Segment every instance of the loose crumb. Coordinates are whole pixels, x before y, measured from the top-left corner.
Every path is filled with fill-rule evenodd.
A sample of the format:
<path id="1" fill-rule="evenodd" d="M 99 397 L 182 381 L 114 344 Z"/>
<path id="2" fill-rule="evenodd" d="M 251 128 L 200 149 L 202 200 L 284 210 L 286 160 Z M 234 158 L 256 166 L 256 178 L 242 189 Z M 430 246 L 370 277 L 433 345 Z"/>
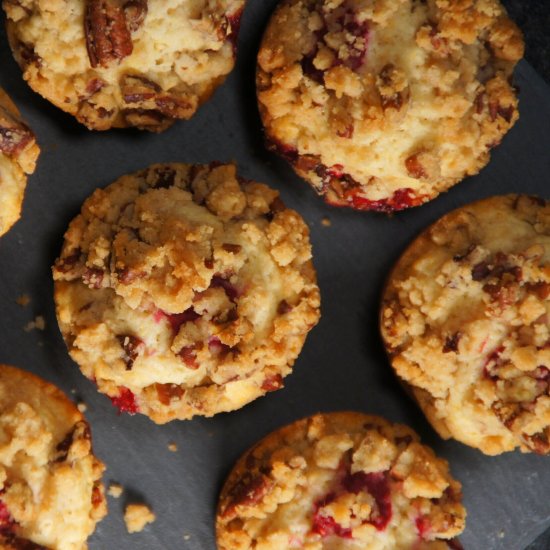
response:
<path id="1" fill-rule="evenodd" d="M 30 302 L 31 301 L 30 297 L 26 294 L 23 294 L 16 298 L 16 303 L 21 306 L 23 307 L 27 306 Z"/>
<path id="2" fill-rule="evenodd" d="M 87 409 L 87 407 L 85 403 L 84 402 L 80 402 L 78 403 L 77 404 L 77 409 L 82 413 L 84 413 Z"/>
<path id="3" fill-rule="evenodd" d="M 184 540 L 186 541 L 190 540 L 191 536 L 190 534 L 185 534 L 183 537 Z"/>
<path id="4" fill-rule="evenodd" d="M 168 444 L 168 449 L 172 452 L 177 452 L 178 448 L 176 443 L 172 442 Z"/>
<path id="5" fill-rule="evenodd" d="M 321 221 L 322 225 L 326 227 L 330 227 L 332 224 L 331 220 L 327 217 L 323 217 Z"/>
<path id="6" fill-rule="evenodd" d="M 119 498 L 123 492 L 123 488 L 120 484 L 116 483 L 111 483 L 109 486 L 108 490 L 108 494 L 114 498 Z"/>
<path id="7" fill-rule="evenodd" d="M 42 331 L 44 330 L 46 325 L 45 320 L 43 316 L 39 315 L 32 321 L 31 321 L 25 325 L 24 329 L 27 333 L 35 329 L 41 330 Z"/>
<path id="8" fill-rule="evenodd" d="M 141 532 L 147 524 L 156 521 L 156 516 L 146 504 L 130 504 L 125 508 L 124 519 L 128 533 L 132 533 Z"/>

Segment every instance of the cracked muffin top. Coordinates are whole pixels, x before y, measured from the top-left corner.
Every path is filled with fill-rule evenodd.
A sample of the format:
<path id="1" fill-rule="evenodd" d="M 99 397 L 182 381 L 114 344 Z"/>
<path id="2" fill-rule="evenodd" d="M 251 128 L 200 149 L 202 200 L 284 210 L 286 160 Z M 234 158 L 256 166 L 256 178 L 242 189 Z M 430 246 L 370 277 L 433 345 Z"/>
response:
<path id="1" fill-rule="evenodd" d="M 234 64 L 237 36 L 244 0 L 132 0 L 128 1 L 108 0 L 4 0 L 3 5 L 8 17 L 8 35 L 11 48 L 31 88 L 93 130 L 132 126 L 156 132 L 164 130 L 176 120 L 190 118 L 232 69 Z"/>
<path id="2" fill-rule="evenodd" d="M 86 541 L 107 511 L 101 477 L 104 466 L 92 453 L 91 438 L 89 426 L 74 404 L 56 387 L 25 371 L 0 364 L 0 548 L 8 550 L 50 549 L 55 550 L 83 550 L 87 548 Z"/>
<path id="3" fill-rule="evenodd" d="M 235 165 L 201 165 L 169 164 L 154 166 L 122 178 L 105 189 L 95 191 L 69 226 L 61 254 L 53 269 L 58 322 L 70 352 L 83 371 L 122 411 L 143 413 L 159 423 L 236 409 L 269 391 L 279 389 L 301 349 L 308 332 L 319 320 L 319 293 L 311 257 L 308 227 L 295 211 L 285 208 L 275 191 L 262 184 L 238 178 Z"/>
<path id="4" fill-rule="evenodd" d="M 221 492 L 217 517 L 217 542 L 220 550 L 287 550 L 291 548 L 314 550 L 444 550 L 461 548 L 456 536 L 463 531 L 466 513 L 461 503 L 461 485 L 450 476 L 447 462 L 435 456 L 432 450 L 420 443 L 417 435 L 408 427 L 390 423 L 381 418 L 357 413 L 345 412 L 320 414 L 296 422 L 269 435 L 243 455 L 230 474 Z"/>
<path id="5" fill-rule="evenodd" d="M 395 372 L 409 387 L 435 429 L 445 438 L 453 437 L 488 454 L 497 454 L 517 448 L 542 454 L 550 454 L 550 202 L 523 195 L 508 195 L 489 198 L 463 207 L 448 214 L 420 235 L 399 259 L 390 276 L 383 297 L 381 317 L 382 334 Z"/>
<path id="6" fill-rule="evenodd" d="M 469 175 L 476 174 L 489 160 L 489 150 L 498 143 L 518 118 L 516 93 L 510 82 L 515 63 L 523 56 L 523 41 L 520 31 L 508 17 L 498 0 L 363 0 L 283 0 L 269 22 L 258 56 L 257 95 L 268 144 L 291 163 L 295 171 L 332 205 L 388 212 L 425 203 Z"/>
<path id="7" fill-rule="evenodd" d="M 0 215 L 0 236 L 6 233 L 19 218 L 27 181 L 27 174 L 33 174 L 39 153 L 39 149 L 34 135 L 27 125 L 22 122 L 19 112 L 4 90 L 0 87 L 0 200 L 1 204 Z"/>

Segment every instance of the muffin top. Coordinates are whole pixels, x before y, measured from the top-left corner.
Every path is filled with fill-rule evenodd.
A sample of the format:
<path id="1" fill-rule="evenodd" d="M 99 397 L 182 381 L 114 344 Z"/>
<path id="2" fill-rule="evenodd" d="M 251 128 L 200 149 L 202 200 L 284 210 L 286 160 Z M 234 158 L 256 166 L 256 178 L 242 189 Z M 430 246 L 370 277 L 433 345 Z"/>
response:
<path id="1" fill-rule="evenodd" d="M 8 33 L 10 45 L 27 81 L 31 87 L 61 109 L 73 115 L 90 129 L 105 130 L 114 127 L 132 126 L 157 132 L 166 129 L 177 119 L 189 119 L 233 68 L 239 22 L 245 0 L 221 0 L 214 2 L 203 0 L 143 0 L 120 2 L 113 0 L 73 0 L 66 2 L 55 0 L 27 0 L 23 2 L 3 2 L 8 18 Z"/>
<path id="2" fill-rule="evenodd" d="M 284 0 L 275 11 L 266 30 L 258 57 L 257 89 L 261 115 L 271 147 L 290 161 L 297 173 L 306 179 L 330 204 L 367 210 L 392 211 L 422 204 L 467 176 L 476 173 L 489 161 L 489 149 L 497 144 L 518 118 L 516 93 L 510 83 L 513 68 L 524 52 L 521 32 L 508 17 L 498 0 L 467 0 L 459 2 L 444 0 L 367 0 L 363 2 L 348 0 Z"/>
<path id="3" fill-rule="evenodd" d="M 546 200 L 520 195 L 508 195 L 489 198 L 463 207 L 446 215 L 417 238 L 398 261 L 391 274 L 383 298 L 381 320 L 382 332 L 394 369 L 411 388 L 428 418 L 443 437 L 453 437 L 488 454 L 496 454 L 519 447 L 524 451 L 550 453 L 550 334 L 549 329 L 550 301 L 550 205 Z"/>
<path id="4" fill-rule="evenodd" d="M 60 258 L 53 268 L 58 321 L 72 356 L 90 378 L 122 408 L 130 412 L 143 412 L 158 422 L 200 414 L 207 415 L 238 408 L 266 392 L 280 388 L 302 346 L 307 333 L 319 319 L 319 292 L 312 263 L 308 229 L 299 214 L 284 207 L 275 191 L 262 184 L 238 178 L 235 165 L 197 165 L 173 164 L 154 166 L 122 178 L 104 190 L 97 190 L 83 205 L 82 212 L 69 226 Z"/>
<path id="5" fill-rule="evenodd" d="M 20 216 L 21 206 L 26 185 L 26 175 L 34 172 L 35 167 L 39 152 L 34 135 L 27 125 L 22 122 L 19 112 L 14 104 L 2 88 L 0 88 L 0 199 L 2 206 L 0 210 L 0 236 L 7 232 Z"/>
<path id="6" fill-rule="evenodd" d="M 381 418 L 357 413 L 346 412 L 321 414 L 296 422 L 273 433 L 253 447 L 239 460 L 222 489 L 217 516 L 217 538 L 219 550 L 272 549 L 305 548 L 309 550 L 397 549 L 442 550 L 460 547 L 458 541 L 450 540 L 464 529 L 465 511 L 461 503 L 461 485 L 450 476 L 447 462 L 436 457 L 431 449 L 421 444 L 417 435 L 408 427 L 387 422 Z"/>
<path id="7" fill-rule="evenodd" d="M 92 454 L 90 430 L 88 424 L 73 403 L 57 388 L 32 374 L 10 366 L 0 365 L 0 548 L 30 549 L 46 547 L 55 550 L 79 550 L 87 548 L 86 540 L 93 531 L 96 523 L 106 514 L 106 505 L 100 478 L 105 466 Z"/>

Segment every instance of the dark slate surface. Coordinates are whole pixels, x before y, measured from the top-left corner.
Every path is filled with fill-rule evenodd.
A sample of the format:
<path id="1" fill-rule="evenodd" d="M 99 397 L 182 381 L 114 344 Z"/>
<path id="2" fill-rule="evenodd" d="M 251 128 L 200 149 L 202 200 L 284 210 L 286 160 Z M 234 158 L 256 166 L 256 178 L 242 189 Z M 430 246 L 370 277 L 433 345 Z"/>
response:
<path id="1" fill-rule="evenodd" d="M 450 460 L 454 475 L 463 482 L 465 501 L 469 514 L 463 541 L 468 550 L 523 550 L 550 526 L 550 472 L 548 458 L 512 453 L 492 458 L 454 442 L 440 441 L 391 376 L 376 327 L 379 294 L 386 272 L 413 236 L 450 209 L 491 194 L 522 191 L 549 197 L 550 173 L 550 89 L 526 62 L 521 63 L 516 77 L 521 90 L 521 120 L 495 151 L 489 166 L 428 205 L 390 217 L 332 209 L 322 204 L 285 164 L 264 151 L 256 112 L 253 82 L 255 52 L 261 31 L 276 0 L 250 0 L 243 22 L 240 57 L 235 73 L 190 122 L 178 124 L 160 136 L 128 131 L 90 133 L 26 88 L 8 50 L 4 32 L 0 30 L 0 83 L 13 97 L 36 132 L 43 151 L 37 174 L 30 179 L 22 220 L 0 242 L 0 360 L 40 374 L 86 402 L 97 454 L 107 463 L 106 481 L 117 480 L 129 490 L 120 501 L 110 500 L 111 512 L 90 540 L 90 549 L 150 550 L 165 549 L 214 550 L 213 515 L 219 486 L 237 457 L 260 437 L 281 425 L 320 410 L 352 409 L 381 415 L 412 425 L 435 451 Z M 68 356 L 57 328 L 53 309 L 50 267 L 59 250 L 64 229 L 93 189 L 153 162 L 171 161 L 204 162 L 237 159 L 242 174 L 277 187 L 287 203 L 303 214 L 310 226 L 323 300 L 323 320 L 310 336 L 286 388 L 233 413 L 157 427 L 144 417 L 117 416 L 108 400 L 86 381 Z M 158 521 L 139 535 L 126 535 L 120 511 L 127 500 L 144 498 L 158 514 Z M 530 37 L 531 27 L 544 29 L 537 12 L 543 3 L 508 1 L 511 12 L 518 8 L 526 21 L 529 59 L 544 71 L 544 54 L 537 55 L 541 35 Z M 26 333 L 21 328 L 37 314 L 45 315 L 46 331 Z M 14 299 L 25 292 L 33 298 L 27 309 L 15 304 Z M 530 550 L 550 549 L 549 537 L 540 540 Z M 166 450 L 170 440 L 179 444 L 177 454 Z M 333 227 L 323 227 L 320 220 L 328 215 Z"/>
<path id="2" fill-rule="evenodd" d="M 526 58 L 546 81 L 550 82 L 550 0 L 502 0 L 510 15 L 516 22 L 524 32 L 526 44 Z"/>

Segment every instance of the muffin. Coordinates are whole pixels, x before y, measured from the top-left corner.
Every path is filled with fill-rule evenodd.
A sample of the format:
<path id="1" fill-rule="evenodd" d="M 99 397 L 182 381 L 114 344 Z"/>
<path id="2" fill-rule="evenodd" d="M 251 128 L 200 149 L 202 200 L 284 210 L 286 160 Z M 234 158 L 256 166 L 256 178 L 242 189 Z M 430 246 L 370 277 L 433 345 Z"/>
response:
<path id="1" fill-rule="evenodd" d="M 0 212 L 0 236 L 6 233 L 19 218 L 27 181 L 27 174 L 33 174 L 39 153 L 39 149 L 36 143 L 34 134 L 21 120 L 19 112 L 4 90 L 0 88 L 0 201 L 2 205 Z"/>
<path id="2" fill-rule="evenodd" d="M 92 453 L 90 429 L 87 422 L 72 402 L 55 386 L 27 372 L 10 366 L 0 365 L 0 547 L 7 550 L 36 549 L 67 550 L 83 550 L 87 548 L 86 541 L 107 511 L 101 477 L 104 466 Z"/>
<path id="3" fill-rule="evenodd" d="M 244 454 L 232 470 L 221 492 L 217 517 L 217 540 L 219 550 L 274 549 L 304 548 L 309 550 L 386 549 L 443 550 L 462 547 L 454 537 L 463 531 L 466 512 L 461 503 L 461 485 L 450 476 L 447 462 L 435 456 L 431 449 L 421 444 L 416 433 L 404 425 L 392 424 L 381 418 L 352 412 L 343 412 L 316 415 L 296 422 L 271 434 Z"/>
<path id="4" fill-rule="evenodd" d="M 460 208 L 446 215 L 426 230 L 408 247 L 391 272 L 383 297 L 381 316 L 382 335 L 395 372 L 411 391 L 430 422 L 442 437 L 455 439 L 493 455 L 519 447 L 523 450 L 547 455 L 550 451 L 550 338 L 549 329 L 550 301 L 550 202 L 521 194 L 489 198 Z"/>
<path id="5" fill-rule="evenodd" d="M 91 129 L 98 130 L 130 126 L 155 132 L 163 131 L 178 119 L 189 119 L 234 67 L 237 36 L 244 0 L 222 0 L 215 2 L 191 2 L 180 0 L 142 0 L 119 2 L 112 0 L 71 0 L 67 2 L 45 2 L 38 0 L 15 2 L 7 1 L 2 2 L 8 18 L 8 38 L 16 60 L 23 70 L 23 76 L 32 89 Z"/>
<path id="6" fill-rule="evenodd" d="M 269 147 L 284 157 L 327 203 L 356 209 L 389 212 L 423 204 L 469 175 L 475 174 L 488 163 L 491 150 L 518 119 L 516 92 L 510 82 L 515 63 L 523 56 L 524 47 L 521 32 L 509 18 L 498 0 L 393 0 L 367 0 L 360 2 L 349 0 L 283 0 L 269 21 L 258 56 L 257 89 L 260 110 Z"/>
<path id="7" fill-rule="evenodd" d="M 170 164 L 157 165 L 121 178 L 103 190 L 96 190 L 69 226 L 60 256 L 53 269 L 58 322 L 70 353 L 85 375 L 123 411 L 144 413 L 158 423 L 236 409 L 267 392 L 279 389 L 302 347 L 307 334 L 319 319 L 319 295 L 311 254 L 308 229 L 300 215 L 282 205 L 277 192 L 264 185 L 237 177 L 235 165 L 214 164 L 206 165 Z"/>

